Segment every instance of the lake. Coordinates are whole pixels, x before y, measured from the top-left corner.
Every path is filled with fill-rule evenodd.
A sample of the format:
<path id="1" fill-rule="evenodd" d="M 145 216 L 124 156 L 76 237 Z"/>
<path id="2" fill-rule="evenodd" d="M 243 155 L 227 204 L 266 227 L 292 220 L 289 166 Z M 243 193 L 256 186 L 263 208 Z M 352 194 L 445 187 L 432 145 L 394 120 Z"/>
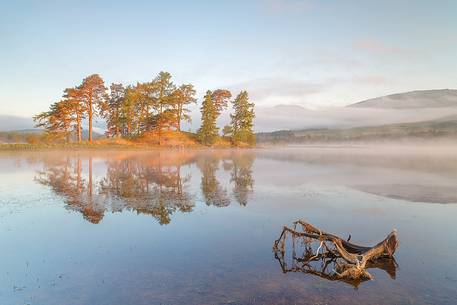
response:
<path id="1" fill-rule="evenodd" d="M 414 147 L 416 146 L 315 146 L 249 150 L 179 151 L 106 151 L 0 152 L 0 304 L 110 304 L 453 304 L 457 304 L 457 150 L 453 148 Z M 284 267 L 271 248 L 285 225 L 291 226 L 296 219 L 303 219 L 324 230 L 345 238 L 351 234 L 351 242 L 374 246 L 396 227 L 400 244 L 390 266 L 369 269 L 375 279 L 355 284 L 291 268 L 297 262 L 287 253 Z"/>

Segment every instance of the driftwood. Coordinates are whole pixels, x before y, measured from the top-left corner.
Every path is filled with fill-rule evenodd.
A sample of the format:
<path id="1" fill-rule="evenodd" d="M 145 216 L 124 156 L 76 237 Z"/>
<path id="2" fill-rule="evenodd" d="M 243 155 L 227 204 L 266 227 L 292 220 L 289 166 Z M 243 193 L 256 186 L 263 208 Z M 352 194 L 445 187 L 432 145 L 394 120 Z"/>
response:
<path id="1" fill-rule="evenodd" d="M 284 226 L 280 236 L 274 243 L 273 249 L 275 253 L 275 257 L 279 260 L 283 272 L 295 272 L 300 271 L 316 275 L 331 280 L 340 280 L 351 284 L 357 287 L 360 282 L 374 278 L 366 269 L 373 268 L 379 268 L 385 270 L 393 279 L 395 276 L 396 263 L 393 257 L 394 252 L 398 246 L 397 233 L 395 229 L 382 241 L 372 247 L 361 246 L 349 242 L 350 236 L 347 241 L 337 236 L 323 231 L 302 220 L 299 220 L 294 223 L 293 229 Z M 292 246 L 292 267 L 288 268 L 285 259 L 285 255 L 288 234 L 291 236 Z M 297 239 L 302 240 L 303 251 L 303 255 L 297 257 L 296 252 Z M 316 243 L 316 247 L 312 246 Z"/>

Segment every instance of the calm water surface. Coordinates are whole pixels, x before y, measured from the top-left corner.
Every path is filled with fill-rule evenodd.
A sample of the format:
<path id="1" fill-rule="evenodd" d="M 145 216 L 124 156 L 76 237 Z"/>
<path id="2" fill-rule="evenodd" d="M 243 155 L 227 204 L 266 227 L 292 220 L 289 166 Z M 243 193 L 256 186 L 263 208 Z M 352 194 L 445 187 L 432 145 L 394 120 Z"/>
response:
<path id="1" fill-rule="evenodd" d="M 297 147 L 284 149 L 200 152 L 195 151 L 109 152 L 29 152 L 0 154 L 0 304 L 234 304 L 457 304 L 457 150 L 448 150 L 351 147 Z M 301 272 L 283 272 L 271 248 L 283 227 L 300 218 L 325 230 L 345 237 L 352 234 L 352 242 L 371 245 L 381 240 L 394 228 L 398 229 L 400 243 L 393 270 L 369 269 L 376 278 L 356 286 Z"/>

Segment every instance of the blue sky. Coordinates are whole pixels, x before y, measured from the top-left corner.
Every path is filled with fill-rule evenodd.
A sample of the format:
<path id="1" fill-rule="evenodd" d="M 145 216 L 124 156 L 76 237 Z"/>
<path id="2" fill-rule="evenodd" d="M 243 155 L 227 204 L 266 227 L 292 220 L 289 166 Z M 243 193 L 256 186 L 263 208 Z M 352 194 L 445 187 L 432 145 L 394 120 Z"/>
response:
<path id="1" fill-rule="evenodd" d="M 46 110 L 50 103 L 59 99 L 64 88 L 78 85 L 84 77 L 93 73 L 100 73 L 107 83 L 115 82 L 132 83 L 149 80 L 162 69 L 171 72 L 176 82 L 189 82 L 195 85 L 200 96 L 205 90 L 222 87 L 234 90 L 247 89 L 257 105 L 295 104 L 314 109 L 343 105 L 382 95 L 418 89 L 457 88 L 457 1 L 384 1 L 316 0 L 190 1 L 38 1 L 1 1 L 0 6 L 0 113 L 27 116 Z"/>

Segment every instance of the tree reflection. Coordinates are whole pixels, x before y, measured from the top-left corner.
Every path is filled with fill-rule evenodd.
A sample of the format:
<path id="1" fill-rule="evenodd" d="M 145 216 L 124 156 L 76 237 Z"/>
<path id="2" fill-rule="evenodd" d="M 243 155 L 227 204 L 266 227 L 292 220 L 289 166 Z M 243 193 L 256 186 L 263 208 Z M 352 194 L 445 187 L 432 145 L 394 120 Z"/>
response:
<path id="1" fill-rule="evenodd" d="M 158 162 L 139 162 L 133 159 L 129 159 L 118 161 L 109 161 L 107 164 L 107 173 L 100 183 L 102 193 L 105 194 L 114 201 L 121 201 L 121 207 L 138 213 L 151 215 L 158 220 L 160 224 L 168 224 L 170 221 L 170 217 L 175 211 L 186 212 L 192 211 L 194 204 L 190 196 L 184 189 L 183 184 L 186 184 L 190 179 L 190 175 L 181 177 L 181 165 L 169 165 L 165 166 Z"/>
<path id="2" fill-rule="evenodd" d="M 197 160 L 197 164 L 201 172 L 201 189 L 206 205 L 213 205 L 219 207 L 224 207 L 230 205 L 230 200 L 228 196 L 226 188 L 223 188 L 219 182 L 216 177 L 216 172 L 219 168 L 220 160 L 211 156 L 206 156 Z"/>
<path id="3" fill-rule="evenodd" d="M 248 154 L 244 154 L 240 155 L 233 156 L 233 166 L 231 176 L 231 181 L 234 184 L 233 189 L 233 193 L 236 200 L 240 205 L 246 206 L 248 202 L 248 197 L 253 193 L 253 189 L 254 181 L 252 175 L 252 168 L 254 161 L 254 155 Z"/>
<path id="4" fill-rule="evenodd" d="M 168 165 L 164 166 L 159 162 L 140 162 L 134 159 L 111 160 L 106 162 L 106 175 L 97 181 L 93 176 L 93 157 L 88 157 L 85 161 L 79 155 L 75 158 L 56 159 L 47 159 L 44 163 L 43 169 L 38 172 L 35 180 L 41 184 L 51 187 L 52 191 L 58 195 L 64 197 L 67 208 L 82 213 L 85 219 L 93 223 L 99 223 L 108 209 L 115 211 L 130 210 L 138 213 L 151 215 L 158 220 L 160 224 L 169 224 L 171 214 L 178 210 L 182 212 L 191 212 L 194 205 L 189 194 L 184 189 L 183 185 L 189 181 L 190 176 L 181 177 L 181 165 Z M 84 162 L 87 172 L 82 171 Z"/>
<path id="5" fill-rule="evenodd" d="M 196 196 L 190 194 L 191 178 L 190 169 L 187 165 L 195 163 L 201 174 L 200 187 L 204 202 L 209 206 L 226 207 L 230 205 L 231 197 L 240 204 L 244 206 L 248 203 L 249 196 L 253 191 L 252 167 L 254 160 L 254 155 L 236 154 L 230 151 L 224 151 L 217 153 L 205 154 L 193 152 L 159 152 L 139 154 L 117 154 L 105 156 L 98 158 L 94 154 L 84 153 L 64 156 L 48 155 L 38 160 L 44 165 L 37 173 L 35 180 L 41 184 L 49 187 L 57 195 L 63 197 L 67 209 L 81 213 L 85 219 L 95 224 L 100 222 L 107 211 L 114 212 L 120 212 L 125 210 L 153 216 L 161 225 L 170 223 L 172 214 L 176 212 L 191 212 L 195 205 L 194 199 Z M 232 197 L 228 192 L 229 184 L 232 184 Z"/>
<path id="6" fill-rule="evenodd" d="M 217 154 L 215 153 L 203 155 L 198 158 L 197 164 L 202 174 L 201 183 L 201 189 L 206 204 L 221 207 L 230 205 L 230 200 L 227 189 L 221 185 L 217 177 L 217 172 L 220 168 L 221 160 L 223 170 L 230 173 L 230 179 L 229 183 L 233 185 L 232 191 L 233 197 L 240 205 L 245 206 L 247 205 L 249 197 L 253 192 L 254 179 L 253 178 L 252 168 L 255 158 L 255 154 L 243 153 L 239 153 L 231 151 L 227 154 Z"/>
<path id="7" fill-rule="evenodd" d="M 54 193 L 65 198 L 66 207 L 71 210 L 77 211 L 82 213 L 85 219 L 93 223 L 99 223 L 103 217 L 106 209 L 103 198 L 93 192 L 92 157 L 87 160 L 88 167 L 87 178 L 83 178 L 82 167 L 82 161 L 79 157 L 75 159 L 67 158 L 61 159 L 52 159 L 46 160 L 45 164 L 42 170 L 38 172 L 35 180 L 41 184 L 51 187 Z"/>

